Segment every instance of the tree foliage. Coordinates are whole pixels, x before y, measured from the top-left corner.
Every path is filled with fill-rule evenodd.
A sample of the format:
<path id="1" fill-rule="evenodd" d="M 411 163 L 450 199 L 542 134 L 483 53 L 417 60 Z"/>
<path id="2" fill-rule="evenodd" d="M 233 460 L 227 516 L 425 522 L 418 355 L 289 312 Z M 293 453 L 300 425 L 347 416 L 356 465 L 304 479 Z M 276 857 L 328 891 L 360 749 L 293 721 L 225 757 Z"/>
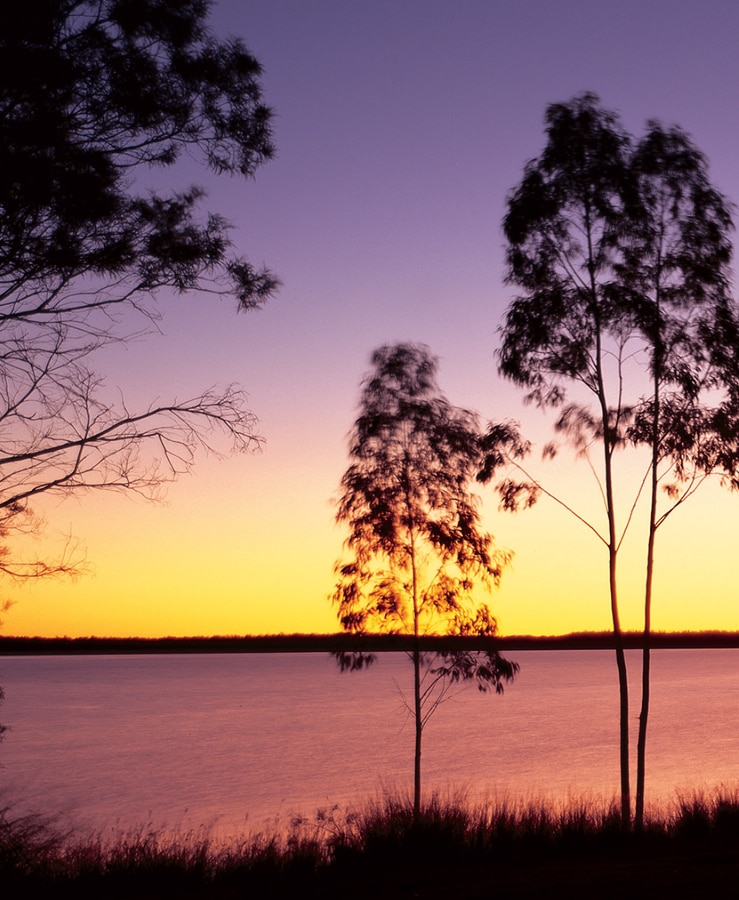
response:
<path id="1" fill-rule="evenodd" d="M 477 601 L 474 591 L 476 584 L 489 588 L 497 584 L 510 555 L 494 548 L 491 536 L 481 531 L 477 500 L 468 488 L 480 462 L 480 431 L 476 416 L 449 403 L 436 386 L 436 361 L 425 346 L 401 344 L 381 347 L 372 355 L 373 371 L 364 382 L 358 418 L 350 438 L 351 464 L 343 476 L 336 520 L 349 526 L 349 560 L 337 564 L 338 580 L 334 595 L 342 628 L 351 632 L 380 631 L 418 636 L 430 634 L 495 635 L 496 623 L 487 605 Z M 502 692 L 504 683 L 514 677 L 518 665 L 506 660 L 492 647 L 484 651 L 452 651 L 425 655 L 417 648 L 411 655 L 414 666 L 414 700 L 411 709 L 416 721 L 415 809 L 420 804 L 420 756 L 422 727 L 454 684 L 473 680 L 481 691 Z M 360 669 L 375 660 L 372 654 L 337 654 L 342 669 Z"/>
<path id="2" fill-rule="evenodd" d="M 150 494 L 161 482 L 190 467 L 197 446 L 214 446 L 208 435 L 223 432 L 237 450 L 255 445 L 254 418 L 246 411 L 243 392 L 235 385 L 183 400 L 159 401 L 139 410 L 109 399 L 91 362 L 96 350 L 129 337 L 133 315 L 157 319 L 156 297 L 162 289 L 233 296 L 242 311 L 259 306 L 275 288 L 275 278 L 234 253 L 226 220 L 202 208 L 203 191 L 190 185 L 167 191 L 151 186 L 176 177 L 178 160 L 195 161 L 218 174 L 250 177 L 273 153 L 269 109 L 263 104 L 259 63 L 238 40 L 217 40 L 207 27 L 208 3 L 203 0 L 37 0 L 0 9 L 0 509 L 11 532 L 28 518 L 31 500 L 44 493 L 67 493 L 89 488 L 125 489 Z M 66 566 L 11 560 L 2 569 L 15 575 L 38 575 Z"/>
<path id="3" fill-rule="evenodd" d="M 633 226 L 623 241 L 623 279 L 637 332 L 637 341 L 645 346 L 645 365 L 651 376 L 651 391 L 638 398 L 627 433 L 630 443 L 650 448 L 648 537 L 647 541 L 642 668 L 642 695 L 638 737 L 635 823 L 641 829 L 644 818 L 647 731 L 650 700 L 650 643 L 656 530 L 714 472 L 731 485 L 736 483 L 737 431 L 725 425 L 735 414 L 739 368 L 739 319 L 730 291 L 731 232 L 733 228 L 728 202 L 710 183 L 706 159 L 680 129 L 651 122 L 631 158 Z M 667 503 L 659 504 L 660 488 L 665 492 Z"/>
<path id="4" fill-rule="evenodd" d="M 506 313 L 500 353 L 500 373 L 522 386 L 537 405 L 559 409 L 555 428 L 598 474 L 606 525 L 594 524 L 560 501 L 595 533 L 607 549 L 611 611 L 616 638 L 621 704 L 621 780 L 623 821 L 630 821 L 627 670 L 622 646 L 617 573 L 618 551 L 645 492 L 648 498 L 644 628 L 643 689 L 637 773 L 637 824 L 644 812 L 644 751 L 649 695 L 649 651 L 655 535 L 658 527 L 712 474 L 717 473 L 731 486 L 737 486 L 737 425 L 739 323 L 729 287 L 731 217 L 728 202 L 710 185 L 705 158 L 681 129 L 650 121 L 639 140 L 625 131 L 616 115 L 602 108 L 596 95 L 585 94 L 547 108 L 547 143 L 542 154 L 527 165 L 520 185 L 510 195 L 504 225 L 507 242 L 507 282 L 520 290 Z M 630 446 L 646 449 L 647 467 L 633 498 L 624 500 L 614 488 L 615 452 Z M 499 487 L 505 507 L 529 504 L 545 489 L 528 475 L 522 479 L 506 476 Z M 505 462 L 514 462 L 521 472 L 520 460 L 492 430 L 484 441 L 489 456 L 480 478 L 490 480 Z M 590 454 L 599 447 L 600 465 Z"/>

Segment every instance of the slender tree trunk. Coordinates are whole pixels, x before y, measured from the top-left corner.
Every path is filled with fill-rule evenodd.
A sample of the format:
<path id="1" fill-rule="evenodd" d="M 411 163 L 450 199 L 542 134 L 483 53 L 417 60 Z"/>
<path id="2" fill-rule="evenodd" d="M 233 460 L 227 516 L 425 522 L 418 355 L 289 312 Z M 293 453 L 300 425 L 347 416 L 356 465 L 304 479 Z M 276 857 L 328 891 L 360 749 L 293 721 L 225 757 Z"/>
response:
<path id="1" fill-rule="evenodd" d="M 595 350 L 597 393 L 603 428 L 603 441 L 606 508 L 608 525 L 609 589 L 619 688 L 619 729 L 620 741 L 619 748 L 622 828 L 630 831 L 631 819 L 630 763 L 629 754 L 629 707 L 628 674 L 623 643 L 618 602 L 617 567 L 618 541 L 615 512 L 615 495 L 613 481 L 613 452 L 615 444 L 603 375 L 600 313 L 598 305 L 598 293 L 595 276 L 595 267 L 590 228 L 590 213 L 587 208 L 585 217 L 588 232 L 589 270 L 595 328 Z"/>
<path id="2" fill-rule="evenodd" d="M 635 826 L 638 831 L 643 828 L 644 816 L 647 729 L 650 699 L 651 639 L 651 610 L 654 563 L 654 550 L 656 533 L 657 471 L 657 449 L 656 444 L 653 451 L 652 474 L 652 493 L 651 500 L 645 590 L 643 638 L 642 649 L 642 693 L 637 746 L 637 770 L 636 793 Z"/>
<path id="3" fill-rule="evenodd" d="M 413 506 L 407 486 L 408 482 L 406 467 L 406 502 L 408 533 L 408 544 L 410 559 L 412 587 L 413 620 L 414 642 L 413 654 L 414 680 L 414 709 L 415 731 L 414 770 L 414 792 L 413 811 L 414 823 L 420 819 L 421 801 L 421 766 L 422 734 L 423 726 L 421 692 L 421 654 L 419 642 L 419 630 L 420 612 L 418 589 L 418 576 L 416 556 L 415 526 L 413 516 Z"/>
<path id="4" fill-rule="evenodd" d="M 613 630 L 616 648 L 616 659 L 619 687 L 620 733 L 619 757 L 620 761 L 621 815 L 622 825 L 625 830 L 630 830 L 631 818 L 630 769 L 629 750 L 629 709 L 628 676 L 618 605 L 616 579 L 616 555 L 615 546 L 609 548 L 610 564 L 610 587 Z"/>
<path id="5" fill-rule="evenodd" d="M 650 639 L 651 628 L 650 615 L 651 597 L 652 559 L 650 558 L 648 566 L 647 585 L 645 596 L 645 619 L 643 635 L 642 656 L 642 692 L 637 749 L 636 807 L 635 812 L 635 827 L 638 832 L 643 829 L 644 819 L 645 784 L 647 731 L 650 695 L 650 674 L 651 662 Z"/>
<path id="6" fill-rule="evenodd" d="M 414 795 L 413 814 L 415 823 L 420 819 L 421 803 L 421 768 L 422 734 L 423 725 L 421 703 L 421 678 L 420 653 L 418 644 L 416 644 L 413 651 L 414 679 L 414 699 L 415 733 L 414 778 Z"/>
<path id="7" fill-rule="evenodd" d="M 635 826 L 638 831 L 643 830 L 644 816 L 646 766 L 646 749 L 651 681 L 651 613 L 657 514 L 658 476 L 660 422 L 660 382 L 662 354 L 661 349 L 660 320 L 660 292 L 658 283 L 656 293 L 656 316 L 653 357 L 653 398 L 654 405 L 651 440 L 650 507 L 644 606 L 644 616 L 642 654 L 642 693 L 637 746 L 637 768 Z"/>
<path id="8" fill-rule="evenodd" d="M 618 543 L 615 516 L 612 462 L 612 441 L 610 437 L 607 410 L 603 397 L 604 435 L 604 451 L 606 500 L 609 534 L 608 548 L 609 560 L 609 591 L 611 608 L 612 626 L 614 637 L 619 690 L 619 729 L 620 741 L 619 748 L 622 826 L 626 830 L 630 829 L 631 821 L 630 761 L 629 754 L 629 705 L 628 674 L 621 627 L 618 600 L 617 569 L 617 553 Z"/>
<path id="9" fill-rule="evenodd" d="M 629 719 L 629 698 L 628 675 L 619 610 L 617 573 L 618 539 L 616 525 L 612 457 L 614 444 L 600 367 L 598 373 L 600 391 L 599 396 L 604 432 L 603 440 L 606 505 L 608 525 L 609 591 L 619 690 L 619 755 L 622 829 L 629 831 L 631 827 L 631 803 L 629 737 L 630 726 Z M 598 340 L 598 353 L 601 347 Z"/>

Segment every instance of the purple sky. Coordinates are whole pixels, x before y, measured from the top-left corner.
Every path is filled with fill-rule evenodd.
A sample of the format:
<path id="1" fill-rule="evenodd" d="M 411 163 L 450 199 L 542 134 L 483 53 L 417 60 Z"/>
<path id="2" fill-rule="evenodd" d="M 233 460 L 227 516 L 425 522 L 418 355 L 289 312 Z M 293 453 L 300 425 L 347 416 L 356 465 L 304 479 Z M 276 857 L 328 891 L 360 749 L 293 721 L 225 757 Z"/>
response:
<path id="1" fill-rule="evenodd" d="M 276 111 L 277 160 L 262 170 L 243 198 L 234 194 L 228 209 L 252 258 L 267 261 L 283 277 L 284 289 L 249 331 L 264 334 L 264 357 L 257 346 L 250 348 L 248 385 L 265 424 L 285 402 L 294 416 L 303 410 L 312 431 L 320 414 L 333 424 L 341 405 L 349 414 L 369 352 L 381 342 L 403 338 L 426 342 L 443 358 L 442 382 L 454 400 L 496 416 L 495 332 L 510 296 L 503 286 L 501 222 L 506 194 L 520 179 L 524 162 L 541 151 L 544 107 L 586 89 L 597 92 L 605 105 L 620 112 L 627 127 L 637 133 L 651 116 L 683 126 L 710 158 L 715 184 L 731 197 L 739 197 L 736 164 L 736 101 L 739 6 L 729 2 L 464 2 L 266 2 L 218 3 L 214 19 L 217 27 L 243 36 L 265 67 L 265 95 Z"/>
<path id="2" fill-rule="evenodd" d="M 612 0 L 455 0 L 222 0 L 214 5 L 212 23 L 217 33 L 239 35 L 264 66 L 265 99 L 274 109 L 277 156 L 249 184 L 192 176 L 208 188 L 211 205 L 234 222 L 234 240 L 254 262 L 270 265 L 284 285 L 264 311 L 238 319 L 227 305 L 192 297 L 166 312 L 160 338 L 110 357 L 108 371 L 135 398 L 201 388 L 220 381 L 244 383 L 267 442 L 263 454 L 218 464 L 206 460 L 198 474 L 172 489 L 166 509 L 86 502 L 47 513 L 85 538 L 96 574 L 71 590 L 35 586 L 7 616 L 7 631 L 74 632 L 165 633 L 328 630 L 336 623 L 326 599 L 341 541 L 330 503 L 346 464 L 346 435 L 356 414 L 359 383 L 375 346 L 400 339 L 427 343 L 441 359 L 440 384 L 453 402 L 478 410 L 484 418 L 518 418 L 548 437 L 541 414 L 522 407 L 520 394 L 495 375 L 496 331 L 511 295 L 503 283 L 502 219 L 506 195 L 521 177 L 524 163 L 542 150 L 545 106 L 593 90 L 637 134 L 649 117 L 681 125 L 709 157 L 714 183 L 732 199 L 739 198 L 737 109 L 739 4 L 725 0 Z M 501 597 L 502 631 L 554 630 L 536 566 L 558 564 L 557 580 L 571 579 L 573 570 L 556 546 L 543 564 L 540 540 L 555 518 L 503 519 L 489 497 L 490 529 L 518 554 L 515 572 Z M 127 575 L 123 555 L 141 544 L 158 549 L 137 563 L 138 576 L 124 613 L 111 605 L 103 615 L 94 600 Z M 585 608 L 588 583 L 563 611 L 561 631 L 608 626 L 606 605 Z M 135 533 L 116 552 L 98 517 L 135 516 Z M 562 525 L 561 540 L 581 540 L 586 554 L 589 537 Z M 691 627 L 713 627 L 727 605 L 721 606 Z M 147 597 L 145 573 L 157 570 L 156 589 Z"/>

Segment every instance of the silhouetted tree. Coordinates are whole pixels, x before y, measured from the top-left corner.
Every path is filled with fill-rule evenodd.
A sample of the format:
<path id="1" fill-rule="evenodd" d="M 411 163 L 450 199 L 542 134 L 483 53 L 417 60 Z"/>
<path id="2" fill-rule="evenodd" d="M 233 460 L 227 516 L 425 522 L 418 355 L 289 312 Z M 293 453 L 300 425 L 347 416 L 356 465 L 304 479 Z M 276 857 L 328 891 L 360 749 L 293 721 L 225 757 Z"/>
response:
<path id="1" fill-rule="evenodd" d="M 566 405 L 556 427 L 575 435 L 588 427 L 602 442 L 606 534 L 599 536 L 607 548 L 612 625 L 615 637 L 620 696 L 620 747 L 622 812 L 626 821 L 630 818 L 628 685 L 617 592 L 617 558 L 619 543 L 616 523 L 613 472 L 613 452 L 624 442 L 622 405 L 610 406 L 605 365 L 612 354 L 618 368 L 621 362 L 621 318 L 613 290 L 616 263 L 615 236 L 622 221 L 624 189 L 629 147 L 628 138 L 611 114 L 601 109 L 591 94 L 568 103 L 549 106 L 546 115 L 548 142 L 541 156 L 527 165 L 523 180 L 509 198 L 504 227 L 507 243 L 508 282 L 524 289 L 507 311 L 500 357 L 500 373 L 528 389 L 530 398 L 542 406 L 563 406 L 568 382 L 580 384 L 595 398 L 594 414 L 584 405 Z"/>
<path id="2" fill-rule="evenodd" d="M 130 317 L 157 318 L 156 295 L 163 289 L 234 296 L 240 311 L 260 306 L 276 285 L 275 279 L 232 253 L 228 224 L 218 214 L 200 211 L 202 191 L 192 187 L 164 192 L 149 189 L 148 178 L 160 183 L 183 155 L 218 173 L 249 176 L 273 154 L 269 109 L 261 102 L 260 65 L 238 40 L 217 40 L 206 27 L 209 3 L 202 0 L 35 0 L 0 8 L 0 517 L 4 535 L 33 525 L 30 503 L 43 493 L 67 494 L 85 489 L 133 490 L 148 495 L 169 478 L 190 467 L 197 447 L 217 447 L 211 440 L 220 431 L 238 451 L 255 445 L 254 421 L 237 386 L 211 390 L 186 400 L 158 401 L 140 410 L 106 398 L 90 360 L 96 351 L 142 330 Z M 24 560 L 7 551 L 0 560 L 0 571 L 15 576 L 35 576 L 68 570 L 70 560 Z"/>
<path id="3" fill-rule="evenodd" d="M 705 157 L 680 129 L 651 121 L 631 157 L 631 182 L 627 211 L 633 224 L 620 234 L 623 258 L 621 277 L 626 290 L 625 303 L 636 326 L 637 342 L 645 344 L 645 368 L 651 376 L 651 393 L 637 401 L 627 435 L 632 443 L 650 448 L 649 510 L 643 632 L 642 693 L 638 738 L 635 824 L 641 829 L 644 815 L 647 728 L 650 696 L 650 640 L 655 541 L 658 528 L 713 472 L 720 471 L 731 480 L 736 467 L 736 432 L 733 425 L 738 368 L 739 326 L 735 307 L 729 292 L 732 224 L 728 202 L 710 184 Z M 667 497 L 667 504 L 657 505 L 661 486 Z"/>
<path id="4" fill-rule="evenodd" d="M 379 348 L 372 357 L 373 371 L 364 381 L 360 413 L 350 438 L 350 465 L 342 479 L 337 521 L 349 525 L 350 532 L 346 545 L 352 559 L 337 564 L 338 581 L 334 595 L 342 628 L 350 632 L 372 631 L 411 634 L 416 638 L 429 634 L 494 636 L 497 625 L 486 604 L 477 602 L 472 592 L 477 582 L 489 588 L 498 583 L 509 554 L 494 549 L 491 536 L 480 531 L 476 497 L 468 490 L 479 463 L 480 430 L 474 414 L 450 405 L 436 384 L 436 362 L 426 347 L 403 343 Z M 495 649 L 423 653 L 417 644 L 410 655 L 413 665 L 414 691 L 411 711 L 415 720 L 414 811 L 419 814 L 421 797 L 421 747 L 423 727 L 454 684 L 473 680 L 480 690 L 500 693 L 519 667 L 502 657 Z M 341 670 L 361 668 L 374 660 L 373 654 L 338 653 Z"/>
<path id="5" fill-rule="evenodd" d="M 631 822 L 628 679 L 621 635 L 617 570 L 618 553 L 646 484 L 650 485 L 646 561 L 643 685 L 638 754 L 636 820 L 640 826 L 643 815 L 646 730 L 649 700 L 649 646 L 656 528 L 713 472 L 720 471 L 732 482 L 736 481 L 736 439 L 729 424 L 735 421 L 738 337 L 736 314 L 728 293 L 729 217 L 725 200 L 709 185 L 704 159 L 680 130 L 651 123 L 638 143 L 624 131 L 615 115 L 603 109 L 594 95 L 585 94 L 546 110 L 548 144 L 540 157 L 527 164 L 523 180 L 510 197 L 504 227 L 508 245 L 508 282 L 523 290 L 507 310 L 500 353 L 500 373 L 529 390 L 529 397 L 541 406 L 560 408 L 555 427 L 582 456 L 600 446 L 600 486 L 607 524 L 603 531 L 557 497 L 607 548 L 610 600 L 620 691 L 621 811 L 625 825 Z M 614 454 L 629 444 L 648 448 L 647 469 L 631 500 L 626 500 L 624 525 L 617 527 Z M 499 485 L 504 507 L 532 503 L 544 488 L 528 475 L 523 480 L 507 477 Z M 511 455 L 505 442 L 511 438 L 492 428 L 485 442 L 490 455 L 480 477 L 487 481 Z M 667 507 L 658 512 L 659 485 L 665 487 Z M 575 402 L 566 402 L 566 389 L 575 389 Z M 625 394 L 630 384 L 638 385 L 631 400 Z"/>

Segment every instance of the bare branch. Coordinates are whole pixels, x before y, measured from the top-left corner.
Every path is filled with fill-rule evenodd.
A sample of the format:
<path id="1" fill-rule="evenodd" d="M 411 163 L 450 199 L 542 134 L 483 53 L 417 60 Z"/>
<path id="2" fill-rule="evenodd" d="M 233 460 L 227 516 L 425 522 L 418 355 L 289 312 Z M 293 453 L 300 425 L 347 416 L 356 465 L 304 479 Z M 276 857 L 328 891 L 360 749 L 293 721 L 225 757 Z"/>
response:
<path id="1" fill-rule="evenodd" d="M 132 491 L 154 499 L 167 481 L 190 470 L 198 453 L 238 452 L 258 448 L 260 440 L 242 389 L 232 385 L 183 400 L 155 401 L 140 410 L 130 410 L 123 399 L 111 401 L 102 377 L 94 372 L 93 359 L 98 350 L 148 334 L 159 319 L 158 297 L 163 290 L 232 297 L 241 312 L 259 307 L 276 288 L 276 278 L 235 254 L 228 221 L 204 208 L 204 191 L 187 185 L 163 194 L 142 190 L 140 180 L 154 168 L 171 170 L 183 152 L 218 174 L 251 177 L 272 154 L 271 113 L 262 100 L 260 64 L 237 39 L 219 40 L 207 29 L 207 4 L 192 0 L 171 4 L 148 0 L 126 5 L 113 0 L 73 0 L 63 3 L 0 6 L 0 510 L 4 516 L 3 548 L 35 522 L 29 503 L 44 494 L 64 495 L 89 490 Z M 56 561 L 19 558 L 6 548 L 0 561 L 0 574 L 29 578 L 72 572 L 79 567 L 65 549 Z"/>

